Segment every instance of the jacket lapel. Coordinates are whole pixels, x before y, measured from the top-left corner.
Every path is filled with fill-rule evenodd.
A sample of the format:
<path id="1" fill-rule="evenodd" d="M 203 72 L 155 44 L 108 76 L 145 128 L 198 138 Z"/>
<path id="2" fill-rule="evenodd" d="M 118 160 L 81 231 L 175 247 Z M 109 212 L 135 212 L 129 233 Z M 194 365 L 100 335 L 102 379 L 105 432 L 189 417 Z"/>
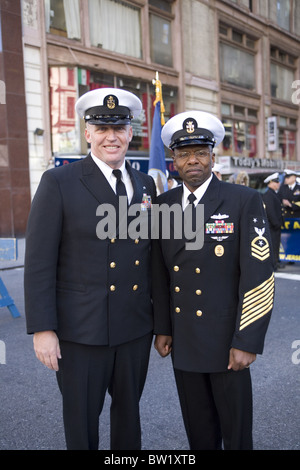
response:
<path id="1" fill-rule="evenodd" d="M 126 168 L 129 174 L 132 183 L 133 189 L 133 196 L 130 205 L 136 204 L 140 204 L 142 200 L 143 192 L 146 192 L 146 188 L 143 188 L 143 186 L 138 179 L 138 174 L 137 174 L 133 172 L 130 165 L 126 161 Z"/>
<path id="2" fill-rule="evenodd" d="M 213 178 L 208 187 L 204 195 L 200 201 L 200 204 L 204 204 L 204 224 L 208 221 L 212 215 L 214 215 L 218 208 L 222 203 L 220 192 L 221 184 L 217 177 L 213 174 Z"/>
<path id="3" fill-rule="evenodd" d="M 114 192 L 107 180 L 99 168 L 95 163 L 89 154 L 82 162 L 82 175 L 80 179 L 85 186 L 88 190 L 96 199 L 100 205 L 104 203 L 109 204 L 116 205 L 116 197 Z"/>

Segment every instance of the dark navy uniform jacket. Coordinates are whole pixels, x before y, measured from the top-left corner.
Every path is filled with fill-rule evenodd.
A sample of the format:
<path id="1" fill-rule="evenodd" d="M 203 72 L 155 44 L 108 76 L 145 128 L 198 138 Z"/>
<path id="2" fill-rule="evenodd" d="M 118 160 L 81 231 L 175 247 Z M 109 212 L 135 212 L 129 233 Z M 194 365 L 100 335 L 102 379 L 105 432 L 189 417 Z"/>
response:
<path id="1" fill-rule="evenodd" d="M 300 216 L 300 185 L 296 184 L 292 191 L 287 184 L 282 184 L 279 190 L 279 195 L 281 200 L 286 199 L 290 201 L 292 205 L 292 207 L 284 207 L 284 211 L 283 213 L 284 217 L 299 218 Z"/>
<path id="2" fill-rule="evenodd" d="M 266 211 L 269 223 L 271 229 L 280 230 L 283 223 L 283 219 L 281 202 L 278 194 L 273 189 L 269 188 L 262 196 Z"/>
<path id="3" fill-rule="evenodd" d="M 229 351 L 231 347 L 258 354 L 262 353 L 267 329 L 273 305 L 274 287 L 274 279 L 269 228 L 260 194 L 253 189 L 220 181 L 214 176 L 199 204 L 204 204 L 204 244 L 202 248 L 194 251 L 186 249 L 186 239 L 161 239 L 155 243 L 153 258 L 153 292 L 155 327 L 155 334 L 173 335 L 172 355 L 175 368 L 195 372 L 218 372 L 227 370 L 229 358 Z M 182 186 L 159 195 L 157 203 L 170 205 L 182 203 Z"/>
<path id="4" fill-rule="evenodd" d="M 55 330 L 60 339 L 80 343 L 94 345 L 117 345 L 141 337 L 153 330 L 153 316 L 151 298 L 150 239 L 117 238 L 100 240 L 95 232 L 100 219 L 96 214 L 98 206 L 105 203 L 115 205 L 117 197 L 104 176 L 90 156 L 82 160 L 45 172 L 34 198 L 29 218 L 26 239 L 25 272 L 25 304 L 28 333 L 47 330 Z M 140 204 L 144 194 L 151 196 L 153 203 L 155 199 L 155 185 L 152 178 L 127 166 L 135 190 L 131 204 Z"/>

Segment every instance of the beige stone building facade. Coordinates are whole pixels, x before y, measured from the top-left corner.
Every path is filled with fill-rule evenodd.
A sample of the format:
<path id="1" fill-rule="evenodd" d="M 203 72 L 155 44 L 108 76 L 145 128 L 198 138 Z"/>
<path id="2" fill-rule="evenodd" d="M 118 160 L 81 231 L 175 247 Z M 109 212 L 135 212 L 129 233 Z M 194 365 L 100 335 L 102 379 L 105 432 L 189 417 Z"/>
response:
<path id="1" fill-rule="evenodd" d="M 251 174 L 263 174 L 287 168 L 300 169 L 300 2 L 295 0 L 29 0 L 21 0 L 23 29 L 23 49 L 28 136 L 30 191 L 32 198 L 43 172 L 48 168 L 85 155 L 88 150 L 83 134 L 83 127 L 74 111 L 75 100 L 88 90 L 108 86 L 125 88 L 137 94 L 143 102 L 143 113 L 134 123 L 134 137 L 128 154 L 136 167 L 145 171 L 151 138 L 154 92 L 153 80 L 157 71 L 162 84 L 166 119 L 178 112 L 193 109 L 208 111 L 221 118 L 226 128 L 226 136 L 222 145 L 217 149 L 218 159 L 224 166 L 224 173 L 229 176 L 244 168 Z M 172 165 L 168 161 L 168 169 L 172 172 Z"/>

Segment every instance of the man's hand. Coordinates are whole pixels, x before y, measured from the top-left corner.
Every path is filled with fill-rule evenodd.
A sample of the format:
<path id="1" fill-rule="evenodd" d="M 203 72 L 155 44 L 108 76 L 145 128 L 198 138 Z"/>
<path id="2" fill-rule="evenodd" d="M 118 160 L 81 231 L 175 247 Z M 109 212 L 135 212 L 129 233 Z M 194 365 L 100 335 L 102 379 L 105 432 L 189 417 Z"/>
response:
<path id="1" fill-rule="evenodd" d="M 61 355 L 58 338 L 54 331 L 42 331 L 34 334 L 33 339 L 34 348 L 37 358 L 47 367 L 52 370 L 58 371 L 58 361 L 61 357 Z"/>
<path id="2" fill-rule="evenodd" d="M 240 350 L 239 349 L 231 348 L 230 351 L 228 369 L 232 369 L 235 371 L 239 371 L 249 367 L 251 363 L 255 361 L 256 359 L 256 354 L 251 353 Z"/>
<path id="3" fill-rule="evenodd" d="M 282 202 L 283 206 L 290 207 L 292 207 L 292 205 L 290 201 L 286 199 L 283 199 Z"/>
<path id="4" fill-rule="evenodd" d="M 171 352 L 172 338 L 171 336 L 163 335 L 157 335 L 154 344 L 155 348 L 162 357 L 166 357 Z"/>

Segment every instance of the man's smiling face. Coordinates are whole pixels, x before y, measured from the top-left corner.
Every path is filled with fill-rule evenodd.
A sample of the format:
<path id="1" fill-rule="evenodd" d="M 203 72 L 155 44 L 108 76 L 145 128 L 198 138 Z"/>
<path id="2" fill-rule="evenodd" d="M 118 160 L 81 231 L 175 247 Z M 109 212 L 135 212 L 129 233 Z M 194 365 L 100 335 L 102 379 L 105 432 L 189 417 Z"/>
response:
<path id="1" fill-rule="evenodd" d="M 85 132 L 86 141 L 91 144 L 91 150 L 94 156 L 98 158 L 114 169 L 118 168 L 123 164 L 128 147 L 133 135 L 132 128 L 130 125 L 97 125 L 87 124 Z"/>

